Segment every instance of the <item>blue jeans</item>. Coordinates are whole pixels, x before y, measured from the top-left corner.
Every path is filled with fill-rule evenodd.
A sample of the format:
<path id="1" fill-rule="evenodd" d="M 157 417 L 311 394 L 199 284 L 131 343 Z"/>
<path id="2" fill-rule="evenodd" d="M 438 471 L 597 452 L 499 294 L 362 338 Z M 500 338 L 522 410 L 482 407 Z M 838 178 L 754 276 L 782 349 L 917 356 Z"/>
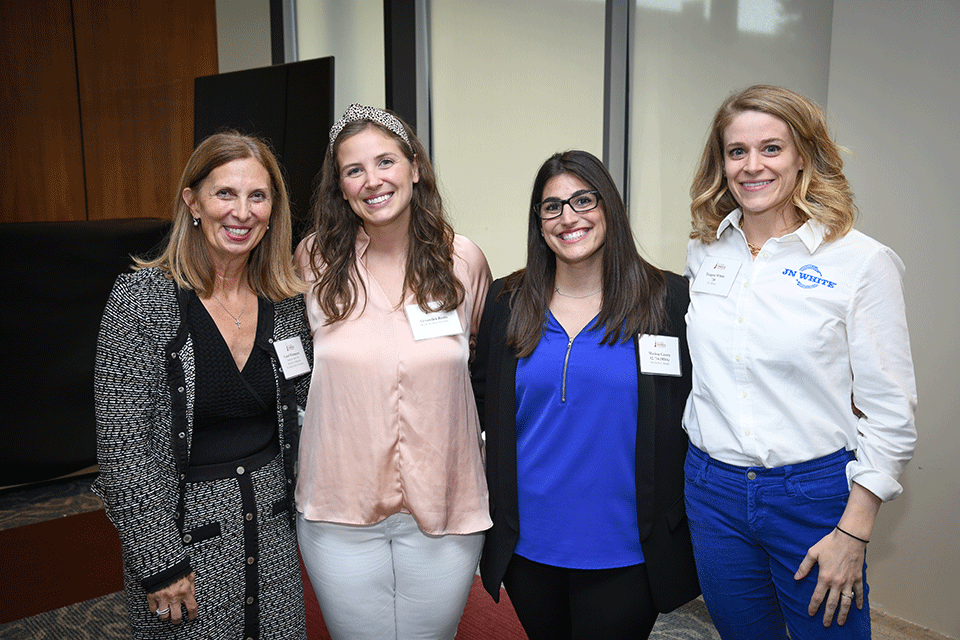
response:
<path id="1" fill-rule="evenodd" d="M 864 606 L 861 611 L 852 605 L 844 626 L 837 625 L 835 616 L 830 628 L 823 627 L 824 605 L 813 618 L 806 612 L 819 575 L 817 566 L 800 582 L 793 577 L 808 549 L 831 531 L 842 515 L 850 493 L 844 468 L 854 455 L 844 450 L 807 462 L 770 469 L 759 467 L 739 467 L 718 461 L 691 445 L 685 463 L 685 500 L 702 595 L 715 625 L 723 639 L 787 640 L 786 627 L 794 640 L 821 638 L 870 639 L 869 606 L 864 564 Z"/>

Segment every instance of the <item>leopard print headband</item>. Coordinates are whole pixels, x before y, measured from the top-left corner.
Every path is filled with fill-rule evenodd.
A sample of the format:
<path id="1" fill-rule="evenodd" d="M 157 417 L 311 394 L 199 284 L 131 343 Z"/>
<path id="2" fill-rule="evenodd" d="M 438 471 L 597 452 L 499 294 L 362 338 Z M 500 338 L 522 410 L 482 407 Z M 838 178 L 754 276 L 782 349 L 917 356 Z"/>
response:
<path id="1" fill-rule="evenodd" d="M 331 128 L 329 137 L 331 148 L 337 137 L 348 123 L 363 120 L 368 120 L 383 126 L 401 138 L 412 152 L 412 147 L 407 133 L 402 123 L 394 116 L 380 109 L 354 103 L 350 105 L 344 114 Z"/>

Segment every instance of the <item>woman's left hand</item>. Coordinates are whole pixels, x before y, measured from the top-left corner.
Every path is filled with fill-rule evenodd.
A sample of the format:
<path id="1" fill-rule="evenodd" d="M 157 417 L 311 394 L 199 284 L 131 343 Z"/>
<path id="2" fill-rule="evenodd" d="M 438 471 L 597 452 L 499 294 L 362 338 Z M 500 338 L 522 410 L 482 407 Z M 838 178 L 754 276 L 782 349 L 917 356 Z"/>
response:
<path id="1" fill-rule="evenodd" d="M 794 577 L 799 580 L 805 577 L 815 564 L 819 565 L 818 581 L 808 608 L 808 614 L 813 617 L 826 600 L 823 623 L 825 627 L 829 627 L 836 611 L 838 625 L 844 625 L 851 605 L 855 600 L 858 610 L 863 608 L 863 566 L 865 558 L 865 544 L 835 529 L 809 549 Z"/>
<path id="2" fill-rule="evenodd" d="M 830 627 L 835 611 L 838 624 L 843 625 L 846 621 L 851 605 L 855 602 L 858 609 L 863 609 L 865 585 L 863 579 L 866 543 L 869 539 L 881 501 L 875 494 L 854 482 L 843 514 L 837 526 L 850 533 L 845 533 L 835 528 L 809 549 L 794 576 L 795 580 L 800 580 L 807 576 L 815 565 L 819 565 L 818 581 L 808 606 L 808 614 L 813 617 L 825 601 L 823 625 Z"/>

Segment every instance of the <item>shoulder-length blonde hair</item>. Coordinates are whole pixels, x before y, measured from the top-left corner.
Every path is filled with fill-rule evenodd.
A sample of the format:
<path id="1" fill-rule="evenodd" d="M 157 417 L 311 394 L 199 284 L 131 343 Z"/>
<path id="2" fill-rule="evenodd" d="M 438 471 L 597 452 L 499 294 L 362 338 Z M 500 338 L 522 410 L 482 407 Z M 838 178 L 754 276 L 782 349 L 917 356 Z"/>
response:
<path id="1" fill-rule="evenodd" d="M 827 129 L 825 113 L 818 105 L 801 95 L 785 88 L 767 85 L 754 85 L 731 95 L 722 104 L 713 119 L 699 165 L 690 190 L 692 221 L 690 237 L 707 243 L 714 242 L 720 222 L 739 205 L 728 187 L 724 170 L 724 132 L 736 116 L 745 111 L 756 111 L 777 117 L 787 124 L 804 163 L 791 199 L 801 220 L 812 218 L 826 227 L 825 240 L 841 237 L 852 229 L 857 211 L 852 192 L 842 170 L 841 148 L 832 139 Z"/>
<path id="2" fill-rule="evenodd" d="M 356 240 L 362 221 L 343 197 L 338 152 L 345 140 L 369 128 L 377 130 L 396 142 L 408 161 L 418 166 L 419 181 L 412 185 L 411 212 L 408 236 L 408 247 L 403 289 L 412 291 L 419 306 L 427 312 L 432 301 L 440 304 L 437 310 L 451 311 L 457 308 L 465 298 L 465 288 L 454 272 L 454 232 L 445 215 L 435 173 L 425 149 L 411 128 L 394 113 L 386 111 L 397 119 L 407 134 L 409 145 L 396 133 L 374 120 L 360 119 L 348 122 L 330 143 L 321 171 L 320 184 L 315 194 L 312 206 L 315 238 L 309 256 L 319 304 L 328 325 L 347 318 L 356 307 L 364 282 L 355 276 Z"/>
<path id="3" fill-rule="evenodd" d="M 194 290 L 203 297 L 212 291 L 214 276 L 213 266 L 202 230 L 194 226 L 191 213 L 182 196 L 185 189 L 197 190 L 213 170 L 235 160 L 253 158 L 262 165 L 270 177 L 272 206 L 269 227 L 263 238 L 251 251 L 247 265 L 249 285 L 258 295 L 274 302 L 301 293 L 306 287 L 296 274 L 291 253 L 292 243 L 292 226 L 288 194 L 281 170 L 274 155 L 262 139 L 232 131 L 212 135 L 203 140 L 193 152 L 182 174 L 172 209 L 172 226 L 163 249 L 155 259 L 134 258 L 136 268 L 159 267 L 181 288 Z"/>

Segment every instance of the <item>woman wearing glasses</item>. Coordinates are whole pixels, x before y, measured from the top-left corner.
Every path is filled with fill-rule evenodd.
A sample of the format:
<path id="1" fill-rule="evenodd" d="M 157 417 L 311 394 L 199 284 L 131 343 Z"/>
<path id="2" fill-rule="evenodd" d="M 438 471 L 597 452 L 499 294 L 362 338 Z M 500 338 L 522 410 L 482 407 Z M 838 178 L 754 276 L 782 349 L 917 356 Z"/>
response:
<path id="1" fill-rule="evenodd" d="M 658 614 L 682 605 L 699 594 L 684 508 L 682 467 L 687 441 L 680 422 L 691 379 L 683 319 L 689 301 L 685 279 L 650 266 L 637 252 L 623 202 L 601 160 L 584 151 L 569 151 L 550 157 L 539 170 L 534 185 L 529 216 L 526 268 L 492 284 L 481 323 L 473 375 L 480 419 L 487 432 L 487 475 L 493 526 L 487 534 L 480 566 L 485 588 L 498 600 L 502 580 L 530 639 L 647 638 Z"/>

